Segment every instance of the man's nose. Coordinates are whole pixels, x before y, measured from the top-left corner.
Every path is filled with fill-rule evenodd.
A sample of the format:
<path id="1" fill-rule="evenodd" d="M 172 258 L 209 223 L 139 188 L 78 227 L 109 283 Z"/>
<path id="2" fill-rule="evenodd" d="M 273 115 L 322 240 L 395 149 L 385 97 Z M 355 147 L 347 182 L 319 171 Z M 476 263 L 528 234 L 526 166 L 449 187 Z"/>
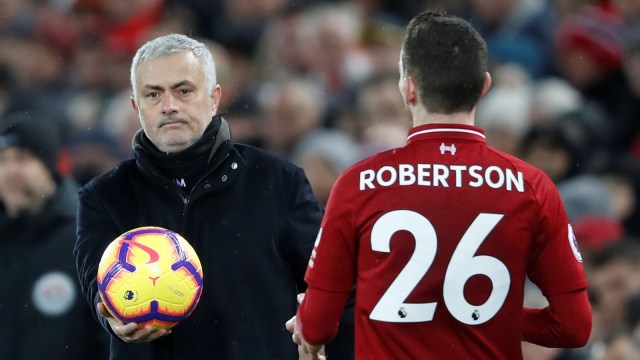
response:
<path id="1" fill-rule="evenodd" d="M 163 97 L 162 102 L 162 110 L 163 114 L 168 114 L 170 113 L 177 112 L 178 109 L 177 102 L 174 96 L 170 94 L 168 94 Z"/>

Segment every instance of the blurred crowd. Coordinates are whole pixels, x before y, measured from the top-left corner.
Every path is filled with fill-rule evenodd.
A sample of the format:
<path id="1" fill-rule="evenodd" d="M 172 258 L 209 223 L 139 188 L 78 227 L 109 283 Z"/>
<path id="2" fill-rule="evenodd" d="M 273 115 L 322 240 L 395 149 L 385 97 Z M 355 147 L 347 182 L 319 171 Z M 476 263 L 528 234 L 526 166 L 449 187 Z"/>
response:
<path id="1" fill-rule="evenodd" d="M 140 126 L 130 102 L 129 65 L 134 52 L 147 39 L 169 33 L 185 33 L 207 43 L 213 52 L 223 93 L 221 108 L 230 125 L 233 138 L 282 155 L 303 167 L 323 205 L 337 176 L 351 164 L 375 152 L 404 145 L 410 122 L 398 90 L 398 59 L 404 28 L 411 17 L 423 9 L 447 10 L 472 22 L 488 42 L 493 86 L 476 111 L 477 124 L 486 130 L 488 144 L 517 156 L 544 170 L 558 186 L 580 245 L 591 284 L 594 327 L 589 346 L 578 350 L 546 349 L 524 344 L 526 359 L 640 359 L 640 157 L 640 0 L 181 0 L 0 0 L 0 124 L 20 112 L 59 126 L 66 145 L 57 170 L 75 178 L 81 185 L 131 155 L 131 138 Z M 540 300 L 533 288 L 526 300 L 533 304 Z"/>

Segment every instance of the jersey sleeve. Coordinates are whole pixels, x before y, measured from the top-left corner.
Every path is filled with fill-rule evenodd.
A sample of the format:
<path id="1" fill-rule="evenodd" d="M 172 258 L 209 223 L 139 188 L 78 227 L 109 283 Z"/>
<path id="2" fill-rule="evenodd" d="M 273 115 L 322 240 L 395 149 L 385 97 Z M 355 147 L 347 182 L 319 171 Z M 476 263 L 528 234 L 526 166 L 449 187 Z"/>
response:
<path id="1" fill-rule="evenodd" d="M 340 318 L 350 292 L 332 292 L 318 289 L 310 285 L 307 289 L 305 297 L 298 310 L 297 315 L 300 326 L 300 330 L 305 340 L 312 344 L 326 344 L 335 336 L 338 331 Z"/>
<path id="2" fill-rule="evenodd" d="M 577 240 L 574 235 L 559 194 L 555 186 L 548 177 L 541 175 L 534 189 L 536 198 L 540 205 L 539 215 L 533 224 L 538 231 L 531 250 L 527 275 L 540 289 L 546 297 L 585 289 L 588 285 Z"/>
<path id="3" fill-rule="evenodd" d="M 547 347 L 570 348 L 585 346 L 589 338 L 592 326 L 591 307 L 586 290 L 579 291 L 547 297 L 550 305 L 543 309 L 524 308 L 522 322 L 522 340 Z"/>
<path id="4" fill-rule="evenodd" d="M 306 272 L 305 281 L 311 286 L 324 290 L 336 292 L 350 291 L 355 281 L 357 257 L 356 237 L 357 231 L 354 224 L 355 197 L 353 194 L 358 193 L 352 187 L 357 185 L 350 177 L 347 171 L 340 176 L 333 187 L 322 222 Z"/>

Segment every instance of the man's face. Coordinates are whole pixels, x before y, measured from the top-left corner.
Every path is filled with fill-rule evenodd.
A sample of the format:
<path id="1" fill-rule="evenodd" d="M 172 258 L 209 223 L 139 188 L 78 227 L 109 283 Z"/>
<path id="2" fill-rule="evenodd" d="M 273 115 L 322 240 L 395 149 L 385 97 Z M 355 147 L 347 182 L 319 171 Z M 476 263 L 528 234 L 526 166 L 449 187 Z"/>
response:
<path id="1" fill-rule="evenodd" d="M 629 296 L 637 292 L 638 288 L 634 281 L 635 274 L 637 274 L 637 268 L 628 262 L 623 260 L 613 260 L 597 269 L 590 275 L 590 286 L 592 290 L 596 295 L 597 301 L 597 308 L 601 325 L 609 329 L 618 327 L 624 323 L 626 306 Z"/>
<path id="2" fill-rule="evenodd" d="M 141 63 L 136 70 L 136 80 L 135 85 L 138 98 L 132 100 L 133 105 L 138 114 L 143 129 L 148 138 L 154 143 L 159 150 L 169 153 L 178 152 L 185 149 L 196 142 L 202 135 L 206 127 L 216 113 L 221 93 L 219 85 L 210 93 L 206 90 L 204 75 L 200 62 L 189 50 Z"/>
<path id="3" fill-rule="evenodd" d="M 43 162 L 40 159 L 30 152 L 17 147 L 8 147 L 0 151 L 0 198 L 8 214 L 13 217 L 23 213 L 36 213 L 53 192 L 55 188 L 55 181 Z"/>

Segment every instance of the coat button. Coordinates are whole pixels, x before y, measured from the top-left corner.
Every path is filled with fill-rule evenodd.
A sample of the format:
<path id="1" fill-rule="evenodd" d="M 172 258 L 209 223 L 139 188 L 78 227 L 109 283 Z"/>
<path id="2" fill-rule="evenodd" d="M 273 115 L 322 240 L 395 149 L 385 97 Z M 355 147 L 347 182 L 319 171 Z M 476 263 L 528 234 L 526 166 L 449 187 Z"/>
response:
<path id="1" fill-rule="evenodd" d="M 210 183 L 206 183 L 205 185 L 204 183 L 204 187 L 205 189 L 209 189 L 211 188 L 211 184 Z"/>
<path id="2" fill-rule="evenodd" d="M 231 169 L 235 170 L 236 169 L 238 168 L 238 164 L 235 162 L 234 161 L 231 165 Z"/>
<path id="3" fill-rule="evenodd" d="M 227 175 L 223 175 L 221 179 L 223 182 L 227 181 L 227 177 L 228 179 Z"/>

